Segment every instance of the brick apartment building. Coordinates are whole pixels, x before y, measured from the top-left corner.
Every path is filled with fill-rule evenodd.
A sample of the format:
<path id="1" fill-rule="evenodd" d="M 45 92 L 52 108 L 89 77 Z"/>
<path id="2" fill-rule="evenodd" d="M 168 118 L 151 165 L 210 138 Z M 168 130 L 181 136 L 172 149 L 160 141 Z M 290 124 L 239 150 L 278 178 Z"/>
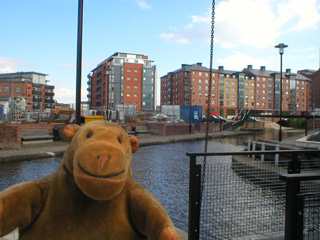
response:
<path id="1" fill-rule="evenodd" d="M 2 101 L 11 101 L 11 99 L 20 98 L 25 99 L 27 106 L 27 111 L 42 111 L 47 108 L 54 108 L 55 103 L 54 98 L 54 86 L 46 84 L 49 82 L 46 78 L 47 74 L 45 74 L 34 72 L 18 72 L 16 73 L 4 73 L 0 74 L 0 97 Z"/>
<path id="2" fill-rule="evenodd" d="M 121 104 L 136 105 L 137 111 L 153 110 L 155 109 L 156 79 L 156 66 L 152 65 L 153 61 L 148 59 L 148 56 L 130 53 L 116 52 L 98 65 L 88 76 L 88 98 L 90 109 L 106 110 L 107 109 L 115 109 L 116 105 Z"/>
<path id="3" fill-rule="evenodd" d="M 309 111 L 313 111 L 315 109 L 320 109 L 320 69 L 316 71 L 315 70 L 305 69 L 306 70 L 301 70 L 297 72 L 305 76 L 311 80 L 310 84 L 309 93 L 309 101 L 308 99 L 309 105 Z"/>
<path id="4" fill-rule="evenodd" d="M 263 66 L 258 69 L 254 69 L 249 65 L 240 72 L 238 71 L 226 70 L 221 66 L 212 72 L 211 107 L 211 111 L 225 117 L 228 115 L 235 115 L 242 109 L 251 109 L 271 112 L 280 108 L 280 73 L 275 71 L 268 70 Z M 169 73 L 161 78 L 161 105 L 190 105 L 202 105 L 204 113 L 207 107 L 209 76 L 210 70 L 200 63 L 191 65 L 183 64 L 181 68 Z M 289 68 L 282 74 L 283 86 L 282 97 L 283 103 L 282 112 L 294 112 L 298 115 L 307 110 L 308 98 L 309 91 L 308 90 L 310 79 L 300 73 L 291 73 Z"/>

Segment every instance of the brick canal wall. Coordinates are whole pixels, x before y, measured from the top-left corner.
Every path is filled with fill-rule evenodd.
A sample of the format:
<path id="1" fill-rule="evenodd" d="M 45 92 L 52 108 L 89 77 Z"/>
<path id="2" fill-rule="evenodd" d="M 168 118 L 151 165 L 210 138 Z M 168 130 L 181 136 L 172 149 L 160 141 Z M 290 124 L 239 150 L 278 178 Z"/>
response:
<path id="1" fill-rule="evenodd" d="M 53 135 L 53 129 L 55 128 L 59 129 L 59 136 L 64 140 L 63 130 L 66 124 L 60 123 L 53 123 L 49 124 L 0 124 L 0 144 L 12 143 L 17 145 L 21 145 L 21 134 L 22 130 L 27 129 L 47 129 L 50 135 Z M 126 123 L 121 125 L 127 132 L 132 130 L 132 127 L 141 126 L 146 126 L 152 135 L 157 135 L 166 136 L 190 134 L 190 124 L 186 123 Z M 192 133 L 199 132 L 205 133 L 206 129 L 206 123 L 199 123 L 195 124 L 191 124 L 191 129 Z M 218 123 L 209 123 L 209 132 L 217 131 L 221 128 Z"/>

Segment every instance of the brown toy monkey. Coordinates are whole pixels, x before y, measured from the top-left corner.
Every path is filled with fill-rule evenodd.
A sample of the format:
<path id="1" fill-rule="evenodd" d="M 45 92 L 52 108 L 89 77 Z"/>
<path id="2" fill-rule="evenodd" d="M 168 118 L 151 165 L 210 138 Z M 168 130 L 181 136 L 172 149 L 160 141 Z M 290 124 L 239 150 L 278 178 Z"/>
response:
<path id="1" fill-rule="evenodd" d="M 71 143 L 56 172 L 41 179 L 19 184 L 9 188 L 0 193 L 0 237 L 9 233 L 18 227 L 21 240 L 104 240 L 161 239 L 179 240 L 179 238 L 167 213 L 158 200 L 133 179 L 130 166 L 132 155 L 139 147 L 138 138 L 129 135 L 120 127 L 115 124 L 104 121 L 93 121 L 81 127 L 77 125 L 67 125 L 64 131 L 65 135 Z"/>

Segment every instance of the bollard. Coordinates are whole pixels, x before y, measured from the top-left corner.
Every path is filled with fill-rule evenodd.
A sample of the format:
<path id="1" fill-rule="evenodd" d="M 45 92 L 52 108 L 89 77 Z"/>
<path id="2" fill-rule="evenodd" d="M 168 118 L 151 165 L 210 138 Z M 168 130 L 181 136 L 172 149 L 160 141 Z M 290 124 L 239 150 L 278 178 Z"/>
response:
<path id="1" fill-rule="evenodd" d="M 278 167 L 279 165 L 279 154 L 275 154 L 275 166 Z M 280 145 L 276 145 L 275 148 L 276 151 L 279 151 L 280 149 Z"/>
<path id="2" fill-rule="evenodd" d="M 261 151 L 265 151 L 266 145 L 264 142 L 262 143 L 261 144 Z M 261 162 L 264 162 L 265 158 L 265 155 L 263 154 L 261 154 Z"/>
<path id="3" fill-rule="evenodd" d="M 256 151 L 256 141 L 252 141 L 252 151 Z M 254 153 L 252 156 L 252 160 L 255 160 L 256 156 Z"/>

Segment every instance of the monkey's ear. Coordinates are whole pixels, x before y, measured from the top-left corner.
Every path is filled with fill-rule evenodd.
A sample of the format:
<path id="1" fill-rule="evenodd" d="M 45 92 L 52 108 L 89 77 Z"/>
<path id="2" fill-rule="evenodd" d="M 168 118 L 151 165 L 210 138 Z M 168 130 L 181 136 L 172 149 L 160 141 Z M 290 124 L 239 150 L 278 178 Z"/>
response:
<path id="1" fill-rule="evenodd" d="M 137 137 L 133 136 L 129 136 L 129 138 L 133 154 L 135 152 L 136 152 L 139 147 L 139 141 Z"/>
<path id="2" fill-rule="evenodd" d="M 75 124 L 70 124 L 66 125 L 66 126 L 63 131 L 66 138 L 68 142 L 71 142 L 73 138 L 76 133 L 80 128 L 80 126 Z"/>

